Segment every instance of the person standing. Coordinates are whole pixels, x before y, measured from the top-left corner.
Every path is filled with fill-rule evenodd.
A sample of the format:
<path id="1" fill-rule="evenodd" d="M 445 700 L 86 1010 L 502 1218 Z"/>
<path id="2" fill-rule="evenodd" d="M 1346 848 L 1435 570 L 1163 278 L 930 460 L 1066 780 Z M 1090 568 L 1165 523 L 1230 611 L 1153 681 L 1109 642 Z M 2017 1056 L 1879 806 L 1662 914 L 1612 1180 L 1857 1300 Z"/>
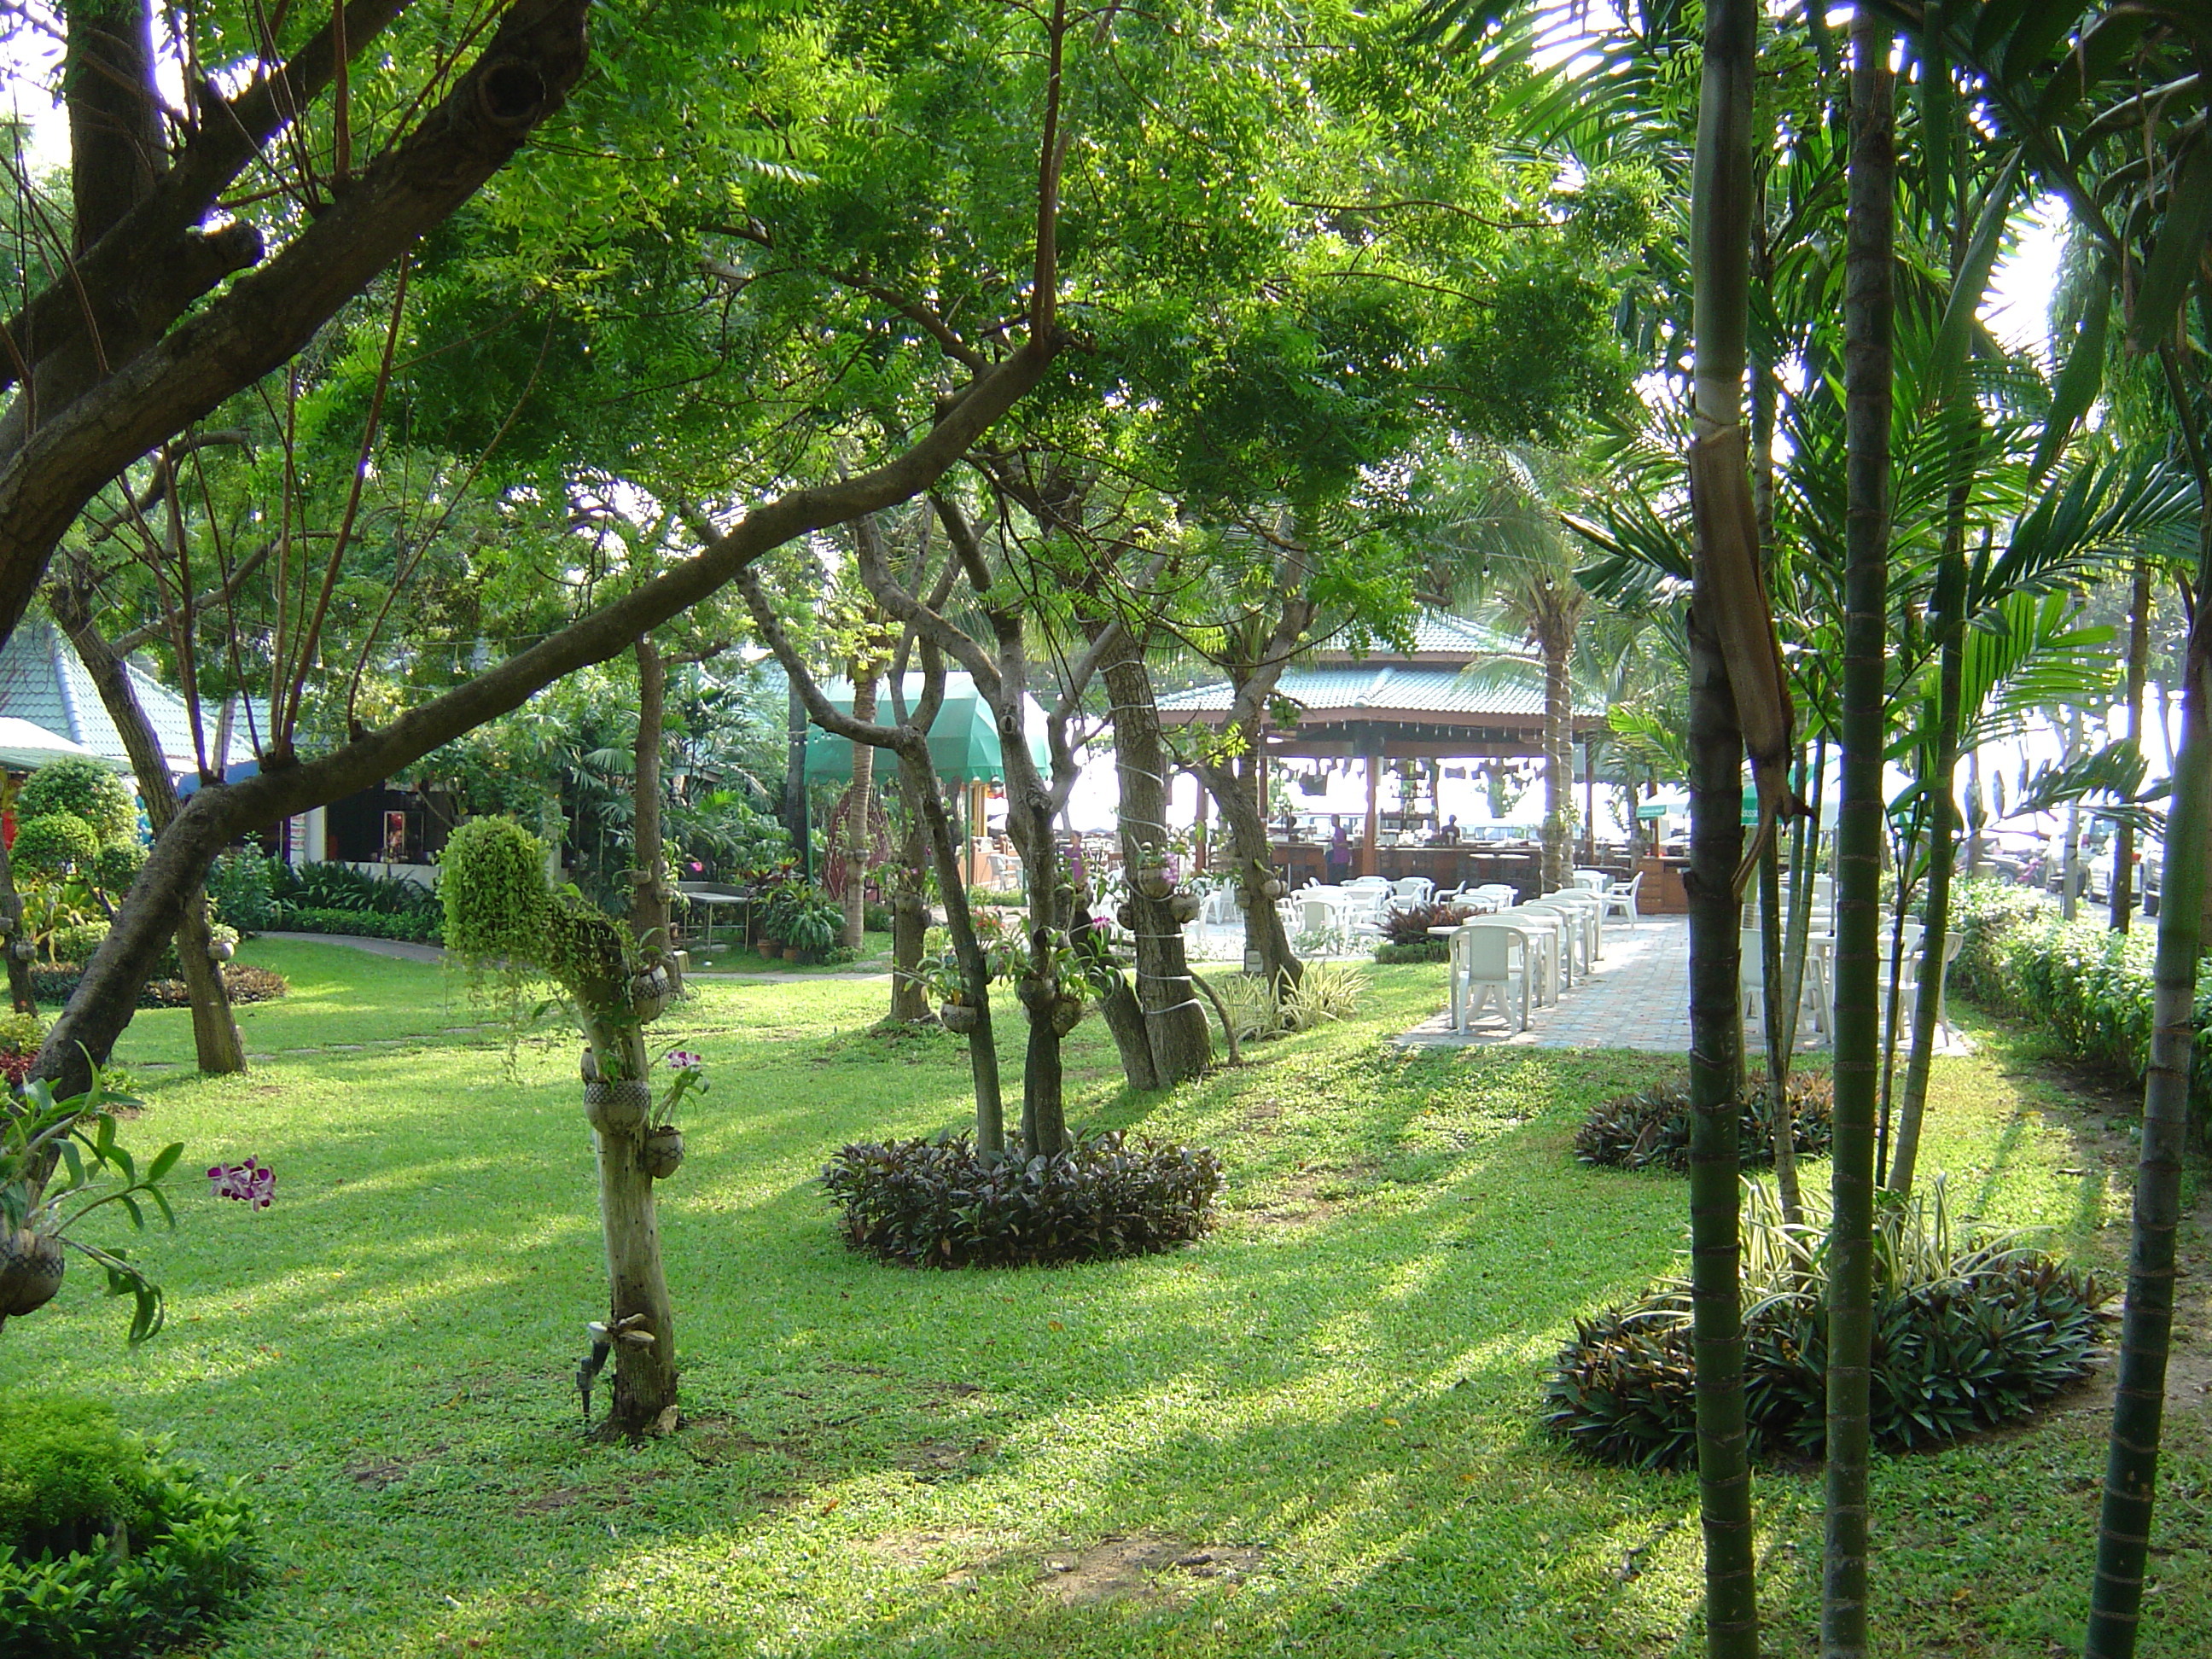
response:
<path id="1" fill-rule="evenodd" d="M 1340 817 L 1334 820 L 1334 829 L 1327 853 L 1327 866 L 1328 881 L 1331 884 L 1340 885 L 1349 878 L 1352 861 L 1351 843 L 1346 826 Z"/>

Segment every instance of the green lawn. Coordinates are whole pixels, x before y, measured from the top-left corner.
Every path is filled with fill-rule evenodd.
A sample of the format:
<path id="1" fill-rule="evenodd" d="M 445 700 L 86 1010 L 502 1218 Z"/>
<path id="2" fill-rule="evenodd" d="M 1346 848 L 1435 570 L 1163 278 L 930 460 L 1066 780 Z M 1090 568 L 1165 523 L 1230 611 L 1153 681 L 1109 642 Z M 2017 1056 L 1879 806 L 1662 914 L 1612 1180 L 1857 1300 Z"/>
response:
<path id="1" fill-rule="evenodd" d="M 1340 1656 L 1668 1655 L 1697 1649 L 1695 1483 L 1588 1466 L 1530 1431 L 1539 1370 L 1577 1315 L 1635 1291 L 1669 1259 L 1686 1217 L 1678 1180 L 1582 1170 L 1568 1142 L 1587 1103 L 1656 1075 L 1668 1061 L 1619 1052 L 1394 1055 L 1380 1039 L 1433 1009 L 1441 967 L 1377 969 L 1370 1018 L 1257 1049 L 1252 1063 L 1164 1099 L 1124 1099 L 1099 1022 L 1079 1029 L 1069 1059 L 1082 1121 L 1202 1140 L 1221 1150 L 1231 1182 L 1220 1231 L 1184 1253 L 1087 1268 L 939 1275 L 879 1267 L 841 1248 L 811 1177 L 845 1139 L 951 1128 L 963 1119 L 964 1056 L 951 1040 L 870 1037 L 883 984 L 714 982 L 655 1031 L 707 1055 L 714 1086 L 687 1115 L 688 1164 L 660 1190 L 690 1425 L 668 1442 L 610 1448 L 584 1439 L 571 1375 L 605 1293 L 574 1042 L 524 1042 L 510 1082 L 495 1036 L 446 1030 L 482 1018 L 437 969 L 325 945 L 258 943 L 246 954 L 291 976 L 291 998 L 242 1012 L 250 1050 L 275 1056 L 244 1079 L 210 1082 L 143 1063 L 190 1057 L 184 1012 L 142 1013 L 118 1052 L 149 1082 L 134 1143 L 187 1142 L 189 1170 L 258 1153 L 278 1171 L 276 1207 L 258 1214 L 186 1190 L 180 1230 L 145 1245 L 173 1299 L 169 1330 L 137 1354 L 81 1268 L 55 1308 L 0 1333 L 0 1383 L 94 1392 L 219 1469 L 248 1476 L 267 1516 L 271 1583 L 222 1655 Z M 2046 1656 L 2084 1607 L 2104 1422 L 2087 1391 L 2027 1428 L 1941 1454 L 1877 1463 L 1877 1624 L 1885 1652 Z M 2039 1079 L 2020 1040 L 1986 1033 L 1981 1057 L 1941 1064 L 1924 1169 L 1948 1169 L 1966 1206 L 2005 1224 L 2045 1225 L 2077 1257 L 2116 1260 L 2124 1219 L 2126 1142 Z M 2202 1391 L 2171 1419 L 2148 1655 L 2202 1656 L 2212 1644 L 2212 1437 Z M 1774 1652 L 1810 1652 L 1819 1547 L 1818 1472 L 1765 1471 L 1757 1490 Z"/>

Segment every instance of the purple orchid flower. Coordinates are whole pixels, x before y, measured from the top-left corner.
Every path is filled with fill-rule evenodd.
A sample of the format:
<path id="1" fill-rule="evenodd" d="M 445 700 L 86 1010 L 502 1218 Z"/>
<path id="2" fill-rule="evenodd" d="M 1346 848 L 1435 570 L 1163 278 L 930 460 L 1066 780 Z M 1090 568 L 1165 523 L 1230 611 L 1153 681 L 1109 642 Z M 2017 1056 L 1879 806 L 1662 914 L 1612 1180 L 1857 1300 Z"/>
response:
<path id="1" fill-rule="evenodd" d="M 274 1170 L 258 1164 L 258 1159 L 251 1157 L 241 1165 L 210 1167 L 208 1173 L 215 1196 L 244 1202 L 257 1209 L 267 1208 L 273 1203 Z"/>

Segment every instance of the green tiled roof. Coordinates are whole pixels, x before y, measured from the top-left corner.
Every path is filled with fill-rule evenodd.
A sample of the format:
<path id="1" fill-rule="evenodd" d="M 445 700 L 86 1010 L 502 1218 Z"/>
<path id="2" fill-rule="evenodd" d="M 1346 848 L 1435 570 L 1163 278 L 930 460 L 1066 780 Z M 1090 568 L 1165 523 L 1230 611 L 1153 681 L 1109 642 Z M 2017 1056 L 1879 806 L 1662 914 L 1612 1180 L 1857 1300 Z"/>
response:
<path id="1" fill-rule="evenodd" d="M 43 618 L 26 617 L 0 647 L 0 715 L 13 716 L 71 739 L 104 758 L 127 763 L 127 752 L 94 685 L 71 645 L 53 624 Z M 182 697 L 133 665 L 125 664 L 137 697 L 173 774 L 192 773 L 198 765 L 187 708 Z M 252 752 L 250 738 L 243 730 L 234 732 L 229 757 L 209 758 L 235 760 Z M 211 751 L 217 710 L 210 707 L 202 710 Z"/>

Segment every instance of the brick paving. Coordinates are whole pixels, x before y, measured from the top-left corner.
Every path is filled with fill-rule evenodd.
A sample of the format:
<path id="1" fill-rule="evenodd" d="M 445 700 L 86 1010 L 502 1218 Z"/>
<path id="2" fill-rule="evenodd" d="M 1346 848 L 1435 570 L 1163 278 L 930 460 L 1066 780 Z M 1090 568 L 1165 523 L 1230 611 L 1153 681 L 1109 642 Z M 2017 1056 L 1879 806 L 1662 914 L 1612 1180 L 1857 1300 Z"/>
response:
<path id="1" fill-rule="evenodd" d="M 1558 1002 L 1531 1010 L 1529 1030 L 1515 1033 L 1509 1019 L 1491 1012 L 1464 1032 L 1452 1030 L 1448 1008 L 1393 1040 L 1401 1048 L 1416 1048 L 1511 1045 L 1545 1048 L 1624 1048 L 1656 1053 L 1688 1053 L 1688 928 L 1686 916 L 1644 917 L 1635 927 L 1616 920 L 1605 927 L 1604 951 L 1589 978 L 1566 992 Z M 1972 1048 L 1961 1035 L 1944 1028 L 1939 1034 L 1937 1055 L 1968 1054 Z M 1809 1018 L 1802 1018 L 1798 1047 L 1808 1051 L 1825 1046 Z M 1745 1029 L 1747 1052 L 1764 1047 L 1763 1030 L 1753 1024 Z"/>

